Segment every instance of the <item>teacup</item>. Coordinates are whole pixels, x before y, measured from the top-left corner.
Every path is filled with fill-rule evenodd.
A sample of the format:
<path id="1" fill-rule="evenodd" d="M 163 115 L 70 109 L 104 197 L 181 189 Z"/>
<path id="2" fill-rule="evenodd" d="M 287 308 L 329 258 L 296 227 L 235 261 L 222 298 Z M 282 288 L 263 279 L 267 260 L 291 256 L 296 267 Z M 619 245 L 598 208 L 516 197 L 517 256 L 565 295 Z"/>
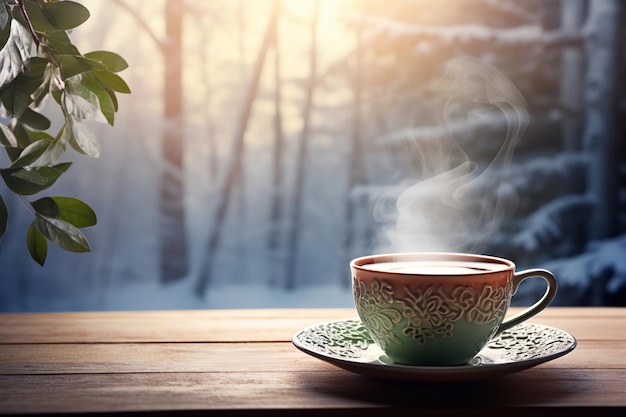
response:
<path id="1" fill-rule="evenodd" d="M 351 261 L 352 285 L 355 305 L 361 320 L 375 343 L 382 349 L 391 361 L 401 364 L 428 366 L 440 366 L 459 365 L 467 363 L 495 336 L 537 314 L 550 304 L 556 294 L 557 282 L 552 273 L 543 269 L 532 269 L 515 272 L 515 264 L 510 260 L 489 256 L 455 253 L 401 253 L 361 257 Z M 513 317 L 504 320 L 512 297 L 516 292 L 520 283 L 529 277 L 539 277 L 547 282 L 547 291 L 536 303 Z"/>

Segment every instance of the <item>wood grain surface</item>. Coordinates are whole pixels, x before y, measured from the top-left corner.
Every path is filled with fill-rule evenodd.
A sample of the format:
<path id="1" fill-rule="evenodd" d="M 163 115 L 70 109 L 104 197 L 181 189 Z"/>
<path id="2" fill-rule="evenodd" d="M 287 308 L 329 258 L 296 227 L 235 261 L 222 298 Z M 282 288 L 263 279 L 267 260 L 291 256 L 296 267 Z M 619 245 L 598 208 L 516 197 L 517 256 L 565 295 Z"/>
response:
<path id="1" fill-rule="evenodd" d="M 496 379 L 469 383 L 431 384 L 384 381 L 350 373 L 302 353 L 291 344 L 291 338 L 297 330 L 323 321 L 356 317 L 355 310 L 242 310 L 9 314 L 0 315 L 0 414 L 28 414 L 113 413 L 121 415 L 149 412 L 164 415 L 379 415 L 384 417 L 398 415 L 507 415 L 626 415 L 626 308 L 549 308 L 531 321 L 567 330 L 578 339 L 578 348 L 563 357 L 521 372 Z"/>

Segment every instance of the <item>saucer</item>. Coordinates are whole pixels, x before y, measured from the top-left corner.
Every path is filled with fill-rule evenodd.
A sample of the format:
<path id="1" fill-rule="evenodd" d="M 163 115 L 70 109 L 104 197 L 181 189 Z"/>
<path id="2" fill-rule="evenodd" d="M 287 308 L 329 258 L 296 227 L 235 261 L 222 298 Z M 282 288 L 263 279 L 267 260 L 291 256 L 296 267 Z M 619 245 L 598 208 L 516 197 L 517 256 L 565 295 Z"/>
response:
<path id="1" fill-rule="evenodd" d="M 349 371 L 378 378 L 424 382 L 452 382 L 493 378 L 520 371 L 560 357 L 572 351 L 576 346 L 576 339 L 570 334 L 557 328 L 526 322 L 518 325 L 504 332 L 494 339 L 467 364 L 456 366 L 418 366 L 394 364 L 372 340 L 359 319 L 348 319 L 323 323 L 300 330 L 293 337 L 292 343 L 305 353 Z"/>

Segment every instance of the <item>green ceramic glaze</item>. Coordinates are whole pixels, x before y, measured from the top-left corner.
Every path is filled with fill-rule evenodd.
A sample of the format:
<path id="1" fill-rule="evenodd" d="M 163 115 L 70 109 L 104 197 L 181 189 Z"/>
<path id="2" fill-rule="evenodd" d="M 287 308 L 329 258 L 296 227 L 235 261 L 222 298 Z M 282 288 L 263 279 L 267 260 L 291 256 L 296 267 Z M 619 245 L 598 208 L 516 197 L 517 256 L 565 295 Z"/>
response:
<path id="1" fill-rule="evenodd" d="M 455 322 L 453 331 L 443 334 L 432 334 L 421 343 L 417 342 L 416 335 L 420 332 L 424 333 L 425 329 L 416 329 L 408 320 L 404 319 L 390 328 L 389 332 L 370 332 L 371 336 L 379 346 L 385 346 L 384 352 L 393 362 L 412 365 L 460 365 L 469 362 L 486 344 L 495 334 L 498 327 L 496 322 L 478 325 L 461 320 Z M 371 322 L 365 314 L 361 319 L 367 328 L 371 328 Z"/>

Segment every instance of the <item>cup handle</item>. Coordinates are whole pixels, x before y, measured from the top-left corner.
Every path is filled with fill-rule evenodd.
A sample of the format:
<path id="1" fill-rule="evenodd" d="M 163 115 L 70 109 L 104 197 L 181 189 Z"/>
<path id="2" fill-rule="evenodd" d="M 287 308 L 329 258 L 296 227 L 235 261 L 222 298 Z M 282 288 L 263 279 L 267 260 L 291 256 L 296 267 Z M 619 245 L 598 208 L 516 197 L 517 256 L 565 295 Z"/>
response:
<path id="1" fill-rule="evenodd" d="M 514 273 L 513 278 L 513 296 L 517 291 L 520 283 L 528 278 L 537 277 L 544 279 L 547 284 L 547 288 L 542 298 L 533 305 L 520 313 L 502 322 L 496 334 L 497 335 L 506 330 L 528 319 L 537 314 L 548 306 L 555 297 L 557 289 L 557 283 L 556 279 L 552 273 L 544 269 L 532 269 Z"/>

